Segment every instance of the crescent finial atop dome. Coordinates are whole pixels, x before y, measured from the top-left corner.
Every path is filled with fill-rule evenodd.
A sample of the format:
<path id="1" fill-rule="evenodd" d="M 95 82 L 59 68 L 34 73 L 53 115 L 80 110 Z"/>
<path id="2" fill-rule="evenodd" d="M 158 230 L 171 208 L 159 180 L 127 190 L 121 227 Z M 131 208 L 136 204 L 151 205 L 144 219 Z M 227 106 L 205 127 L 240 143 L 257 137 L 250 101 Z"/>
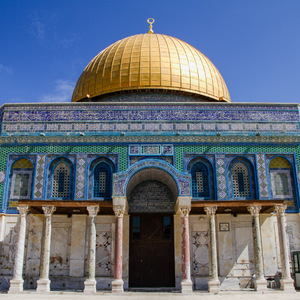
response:
<path id="1" fill-rule="evenodd" d="M 156 21 L 152 18 L 148 18 L 147 21 L 149 24 L 149 29 L 148 33 L 151 34 L 155 33 L 154 32 L 152 28 L 153 27 L 152 24 Z"/>

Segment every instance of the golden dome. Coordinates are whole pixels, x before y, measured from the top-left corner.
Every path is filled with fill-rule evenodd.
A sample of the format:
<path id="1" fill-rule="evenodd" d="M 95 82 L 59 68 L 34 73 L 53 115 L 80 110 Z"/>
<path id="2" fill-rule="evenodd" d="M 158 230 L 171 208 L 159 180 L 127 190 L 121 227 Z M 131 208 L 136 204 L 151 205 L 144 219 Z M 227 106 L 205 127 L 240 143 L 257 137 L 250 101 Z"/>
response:
<path id="1" fill-rule="evenodd" d="M 195 48 L 185 42 L 173 37 L 161 34 L 139 34 L 119 40 L 102 51 L 87 65 L 80 77 L 75 87 L 72 98 L 72 102 L 84 100 L 115 92 L 153 89 L 158 90 L 177 91 L 200 95 L 213 100 L 221 100 L 230 102 L 230 96 L 224 80 L 218 70 L 208 58 Z"/>

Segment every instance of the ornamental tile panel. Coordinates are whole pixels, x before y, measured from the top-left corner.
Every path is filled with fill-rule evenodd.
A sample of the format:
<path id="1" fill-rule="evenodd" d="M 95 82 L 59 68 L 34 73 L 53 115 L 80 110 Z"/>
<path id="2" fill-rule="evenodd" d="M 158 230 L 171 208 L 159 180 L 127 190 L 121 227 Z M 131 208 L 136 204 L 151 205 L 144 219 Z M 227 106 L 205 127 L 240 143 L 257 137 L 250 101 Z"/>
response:
<path id="1" fill-rule="evenodd" d="M 90 123 L 87 125 L 88 129 L 86 130 L 91 131 L 99 131 L 100 129 L 100 124 L 97 123 L 97 124 Z M 79 126 L 78 129 L 76 130 L 84 130 L 84 129 L 86 125 L 84 124 L 79 124 L 77 125 Z M 82 126 L 80 127 L 79 125 L 80 125 Z"/>
<path id="2" fill-rule="evenodd" d="M 74 125 L 71 124 L 61 124 L 60 126 L 60 130 L 63 131 L 71 131 L 72 130 L 72 126 Z"/>
<path id="3" fill-rule="evenodd" d="M 146 123 L 145 126 L 145 130 L 159 130 L 160 128 L 159 124 L 153 123 Z"/>
<path id="4" fill-rule="evenodd" d="M 86 155 L 84 154 L 78 154 L 77 157 L 77 165 L 78 165 L 76 173 L 76 189 L 75 196 L 76 194 L 76 199 L 83 199 L 84 197 L 85 176 L 86 160 Z"/>
<path id="5" fill-rule="evenodd" d="M 44 177 L 45 165 L 46 159 L 46 155 L 44 154 L 40 154 L 42 155 L 37 155 L 36 167 L 36 171 L 34 189 L 34 198 L 37 199 L 41 199 L 43 195 Z"/>
<path id="6" fill-rule="evenodd" d="M 226 184 L 225 163 L 225 154 L 217 154 L 216 157 L 216 163 L 217 183 L 218 188 L 217 193 L 219 201 L 220 200 L 227 198 Z"/>
<path id="7" fill-rule="evenodd" d="M 139 131 L 143 129 L 143 124 L 137 123 L 132 123 L 134 124 L 130 124 L 130 128 L 131 130 L 135 130 Z"/>
<path id="8" fill-rule="evenodd" d="M 251 130 L 249 131 L 253 130 L 257 130 L 258 125 L 257 124 L 249 123 L 247 124 L 245 124 L 245 130 Z"/>
<path id="9" fill-rule="evenodd" d="M 29 135 L 42 132 L 67 132 L 74 133 L 82 131 L 94 132 L 145 131 L 161 130 L 166 131 L 204 131 L 217 132 L 222 131 L 227 132 L 246 131 L 251 132 L 255 131 L 268 132 L 272 131 L 291 133 L 299 130 L 299 113 L 297 105 L 251 105 L 231 104 L 227 105 L 196 103 L 181 103 L 175 104 L 165 103 L 158 104 L 154 103 L 150 105 L 140 104 L 128 104 L 118 105 L 110 103 L 104 104 L 95 103 L 87 105 L 70 104 L 54 105 L 38 105 L 14 106 L 14 110 L 7 104 L 3 109 L 3 130 L 2 134 L 17 133 Z M 6 124 L 13 121 L 15 124 Z M 146 124 L 136 123 L 138 121 Z"/>
<path id="10" fill-rule="evenodd" d="M 260 198 L 268 198 L 269 196 L 268 187 L 268 183 L 266 165 L 266 159 L 264 154 L 257 154 L 256 157 L 257 174 L 259 186 L 259 190 Z"/>
<path id="11" fill-rule="evenodd" d="M 75 131 L 80 130 L 86 130 L 86 124 L 75 124 L 74 126 L 74 130 L 77 130 Z M 87 125 L 89 126 L 89 130 L 91 125 L 91 124 Z M 98 128 L 99 130 L 99 125 Z"/>
<path id="12" fill-rule="evenodd" d="M 162 130 L 167 131 L 172 131 L 173 130 L 173 126 L 175 125 L 172 124 L 162 124 L 161 127 Z"/>
<path id="13" fill-rule="evenodd" d="M 244 130 L 244 124 L 238 123 L 239 124 L 232 123 L 231 125 L 231 129 L 235 131 Z"/>
<path id="14" fill-rule="evenodd" d="M 0 171 L 0 183 L 3 183 L 5 179 L 5 172 L 4 171 Z"/>
<path id="15" fill-rule="evenodd" d="M 128 130 L 128 124 L 120 123 L 122 124 L 116 124 L 116 130 Z"/>
<path id="16" fill-rule="evenodd" d="M 299 114 L 297 105 L 250 105 L 225 104 L 221 105 L 209 104 L 167 104 L 159 104 L 147 105 L 139 104 L 118 105 L 108 104 L 104 105 L 94 103 L 87 105 L 74 105 L 64 104 L 59 106 L 55 105 L 40 105 L 16 106 L 10 107 L 9 105 L 5 106 L 3 120 L 5 122 L 9 121 L 18 122 L 57 121 L 57 120 L 70 122 L 70 120 L 83 121 L 120 121 L 149 120 L 170 120 L 221 121 L 228 121 L 275 122 L 273 121 L 295 122 L 299 122 Z"/>
<path id="17" fill-rule="evenodd" d="M 201 130 L 202 128 L 202 124 L 196 123 L 198 124 L 194 124 L 192 123 L 189 125 L 191 131 L 192 130 Z"/>
<path id="18" fill-rule="evenodd" d="M 175 128 L 177 129 L 175 130 L 187 130 L 188 128 L 188 127 L 187 123 L 178 123 L 180 124 L 176 124 Z"/>

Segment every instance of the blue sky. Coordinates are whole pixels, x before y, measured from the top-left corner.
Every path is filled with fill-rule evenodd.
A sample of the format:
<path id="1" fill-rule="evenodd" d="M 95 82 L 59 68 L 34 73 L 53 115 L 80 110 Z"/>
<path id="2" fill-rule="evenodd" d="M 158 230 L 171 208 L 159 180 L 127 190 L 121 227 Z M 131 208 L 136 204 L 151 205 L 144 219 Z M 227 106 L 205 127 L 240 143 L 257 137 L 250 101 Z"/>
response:
<path id="1" fill-rule="evenodd" d="M 155 19 L 154 32 L 174 36 L 187 42 L 209 57 L 219 70 L 226 81 L 233 102 L 268 102 L 299 103 L 300 73 L 300 0 L 149 0 L 41 0 L 0 0 L 0 106 L 4 103 L 57 102 L 70 101 L 73 89 L 79 76 L 89 61 L 103 49 L 118 40 L 134 34 L 145 33 L 148 29 L 147 18 L 151 17 Z"/>

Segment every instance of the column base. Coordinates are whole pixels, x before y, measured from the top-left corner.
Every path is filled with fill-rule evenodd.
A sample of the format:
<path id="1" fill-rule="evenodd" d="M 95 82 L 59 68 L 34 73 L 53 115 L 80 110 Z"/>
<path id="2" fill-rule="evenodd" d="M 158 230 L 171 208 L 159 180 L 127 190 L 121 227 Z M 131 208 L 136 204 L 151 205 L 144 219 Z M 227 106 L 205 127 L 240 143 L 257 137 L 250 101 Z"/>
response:
<path id="1" fill-rule="evenodd" d="M 254 281 L 254 290 L 258 292 L 262 292 L 267 290 L 267 283 L 266 279 L 262 278 L 263 279 L 258 279 Z"/>
<path id="2" fill-rule="evenodd" d="M 220 281 L 217 279 L 213 279 L 208 281 L 208 291 L 209 293 L 218 294 L 220 291 Z"/>
<path id="3" fill-rule="evenodd" d="M 181 281 L 181 293 L 185 294 L 189 294 L 193 293 L 193 284 L 191 280 L 186 279 Z"/>
<path id="4" fill-rule="evenodd" d="M 281 286 L 281 290 L 282 290 L 287 293 L 292 293 L 296 292 L 294 285 L 294 280 L 290 278 L 286 278 L 288 279 L 282 279 L 280 280 Z"/>
<path id="5" fill-rule="evenodd" d="M 24 280 L 22 279 L 11 279 L 10 282 L 10 286 L 8 292 L 9 293 L 18 293 L 23 291 L 23 286 Z"/>
<path id="6" fill-rule="evenodd" d="M 41 279 L 37 280 L 37 287 L 36 292 L 39 293 L 45 293 L 50 292 L 50 282 L 52 282 L 48 279 Z"/>
<path id="7" fill-rule="evenodd" d="M 112 282 L 112 293 L 122 293 L 124 292 L 124 288 L 123 287 L 124 283 L 122 279 L 114 279 Z"/>
<path id="8" fill-rule="evenodd" d="M 91 294 L 96 293 L 96 280 L 90 279 L 86 279 L 84 282 L 84 293 Z"/>

